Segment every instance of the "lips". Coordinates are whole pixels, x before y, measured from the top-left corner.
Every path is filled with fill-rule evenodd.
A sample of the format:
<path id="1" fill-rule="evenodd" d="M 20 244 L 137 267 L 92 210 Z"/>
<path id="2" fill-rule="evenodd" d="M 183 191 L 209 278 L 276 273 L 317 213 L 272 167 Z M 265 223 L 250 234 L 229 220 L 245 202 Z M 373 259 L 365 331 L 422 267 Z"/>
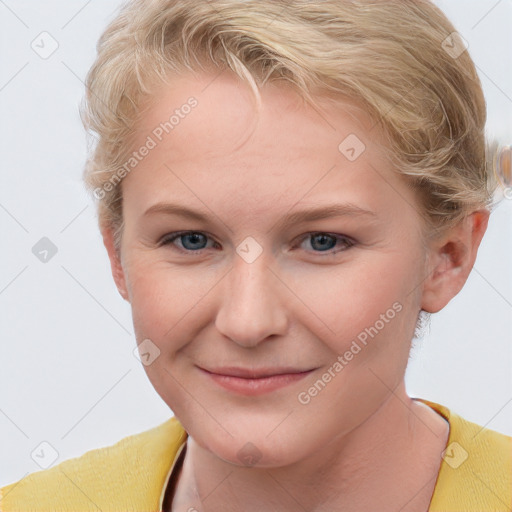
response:
<path id="1" fill-rule="evenodd" d="M 265 378 L 278 375 L 297 374 L 308 372 L 313 369 L 300 369 L 288 367 L 270 367 L 258 369 L 252 369 L 236 367 L 222 367 L 220 368 L 210 369 L 200 368 L 207 372 L 218 375 L 250 379 L 256 379 Z"/>
<path id="2" fill-rule="evenodd" d="M 311 373 L 315 369 L 309 369 L 305 370 L 287 367 L 268 367 L 256 369 L 252 368 L 228 367 L 224 367 L 207 370 L 199 367 L 203 375 L 207 377 L 209 381 L 214 383 L 225 391 L 239 395 L 254 396 L 272 392 L 285 388 L 296 383 Z"/>

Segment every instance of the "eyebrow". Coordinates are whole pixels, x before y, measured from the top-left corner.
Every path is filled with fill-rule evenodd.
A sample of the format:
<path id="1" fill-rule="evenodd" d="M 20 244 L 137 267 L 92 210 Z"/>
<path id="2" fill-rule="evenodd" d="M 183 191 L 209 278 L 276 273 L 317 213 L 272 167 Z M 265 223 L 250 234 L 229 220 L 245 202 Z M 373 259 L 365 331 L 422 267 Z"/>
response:
<path id="1" fill-rule="evenodd" d="M 376 220 L 377 216 L 375 212 L 360 207 L 351 203 L 333 204 L 327 205 L 317 208 L 300 210 L 290 213 L 278 222 L 279 227 L 286 225 L 295 224 L 308 221 L 313 221 L 338 216 L 363 216 Z M 203 222 L 207 222 L 210 220 L 207 214 L 191 209 L 182 205 L 171 203 L 156 203 L 150 207 L 144 212 L 144 216 L 161 213 L 162 214 L 178 216 L 192 220 Z"/>

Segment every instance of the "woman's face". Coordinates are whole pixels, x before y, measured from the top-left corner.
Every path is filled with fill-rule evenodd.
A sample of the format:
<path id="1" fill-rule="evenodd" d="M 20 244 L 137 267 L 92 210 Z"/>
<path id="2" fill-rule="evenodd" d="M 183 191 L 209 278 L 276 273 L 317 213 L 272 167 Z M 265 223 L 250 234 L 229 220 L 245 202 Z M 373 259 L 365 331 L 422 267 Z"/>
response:
<path id="1" fill-rule="evenodd" d="M 425 258 L 417 200 L 413 193 L 393 171 L 377 147 L 379 133 L 368 118 L 351 116 L 343 105 L 323 110 L 307 106 L 286 86 L 266 86 L 262 91 L 262 107 L 258 116 L 249 89 L 226 72 L 219 75 L 185 75 L 155 96 L 153 106 L 139 122 L 131 170 L 122 182 L 124 226 L 121 253 L 124 295 L 131 303 L 136 334 L 150 382 L 197 443 L 222 459 L 240 465 L 281 466 L 303 459 L 339 436 L 347 434 L 371 416 L 403 381 L 417 315 L 422 303 Z M 283 373 L 292 375 L 263 379 L 243 379 L 253 370 L 258 376 Z M 327 207 L 338 213 L 313 214 Z M 216 377 L 206 371 L 240 376 Z"/>

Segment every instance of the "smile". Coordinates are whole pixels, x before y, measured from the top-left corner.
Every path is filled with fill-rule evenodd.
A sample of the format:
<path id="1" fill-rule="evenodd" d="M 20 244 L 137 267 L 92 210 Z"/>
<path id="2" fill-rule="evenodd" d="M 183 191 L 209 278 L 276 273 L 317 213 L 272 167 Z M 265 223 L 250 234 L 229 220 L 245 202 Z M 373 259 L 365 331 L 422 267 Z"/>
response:
<path id="1" fill-rule="evenodd" d="M 308 370 L 278 369 L 273 370 L 269 369 L 256 371 L 240 368 L 234 368 L 218 369 L 210 371 L 200 368 L 201 372 L 218 385 L 227 390 L 236 393 L 251 396 L 267 393 L 279 389 L 296 382 L 302 379 L 313 371 L 313 369 Z"/>

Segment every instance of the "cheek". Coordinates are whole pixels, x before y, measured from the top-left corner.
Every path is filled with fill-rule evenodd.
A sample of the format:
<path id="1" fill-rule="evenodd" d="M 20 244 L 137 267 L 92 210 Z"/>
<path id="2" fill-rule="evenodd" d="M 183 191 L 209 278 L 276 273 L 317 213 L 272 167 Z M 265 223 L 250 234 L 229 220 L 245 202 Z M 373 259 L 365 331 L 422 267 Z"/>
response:
<path id="1" fill-rule="evenodd" d="M 131 303 L 134 326 L 138 341 L 148 337 L 163 350 L 165 344 L 172 340 L 179 345 L 187 341 L 191 330 L 197 322 L 197 317 L 208 294 L 218 281 L 218 277 L 208 272 L 198 272 L 190 268 L 174 269 L 166 262 L 150 262 L 141 260 L 133 263 L 128 270 L 131 292 Z"/>
<path id="2" fill-rule="evenodd" d="M 405 302 L 411 300 L 407 295 L 410 290 L 405 277 L 411 264 L 396 253 L 380 254 L 375 252 L 351 260 L 336 266 L 321 266 L 300 272 L 292 272 L 288 275 L 284 274 L 283 279 L 293 292 L 297 306 L 301 310 L 300 319 L 313 333 L 338 354 L 345 350 L 350 341 L 358 337 L 364 340 L 366 331 L 376 324 L 377 330 L 383 332 L 401 328 L 401 318 L 405 309 Z M 411 267 L 410 274 L 414 274 Z"/>
<path id="3" fill-rule="evenodd" d="M 381 255 L 375 251 L 338 265 L 294 265 L 287 268 L 277 269 L 276 273 L 283 283 L 281 299 L 285 299 L 282 304 L 293 323 L 303 324 L 336 353 L 344 350 L 347 342 L 359 336 L 364 339 L 366 330 L 377 324 L 377 329 L 381 330 L 381 315 L 385 315 L 385 330 L 390 331 L 393 323 L 397 328 L 400 314 L 395 314 L 397 301 L 403 305 L 412 287 L 412 280 L 404 276 L 414 274 L 411 263 L 397 253 Z M 133 321 L 138 341 L 149 338 L 162 349 L 173 339 L 178 346 L 190 340 L 195 326 L 201 327 L 201 312 L 217 298 L 216 309 L 222 308 L 222 298 L 218 294 L 224 273 L 192 266 L 177 267 L 163 261 L 150 261 L 148 257 L 133 258 L 127 272 L 130 284 Z M 214 318 L 205 318 L 204 322 L 214 322 Z M 210 314 L 216 314 L 209 307 Z"/>

